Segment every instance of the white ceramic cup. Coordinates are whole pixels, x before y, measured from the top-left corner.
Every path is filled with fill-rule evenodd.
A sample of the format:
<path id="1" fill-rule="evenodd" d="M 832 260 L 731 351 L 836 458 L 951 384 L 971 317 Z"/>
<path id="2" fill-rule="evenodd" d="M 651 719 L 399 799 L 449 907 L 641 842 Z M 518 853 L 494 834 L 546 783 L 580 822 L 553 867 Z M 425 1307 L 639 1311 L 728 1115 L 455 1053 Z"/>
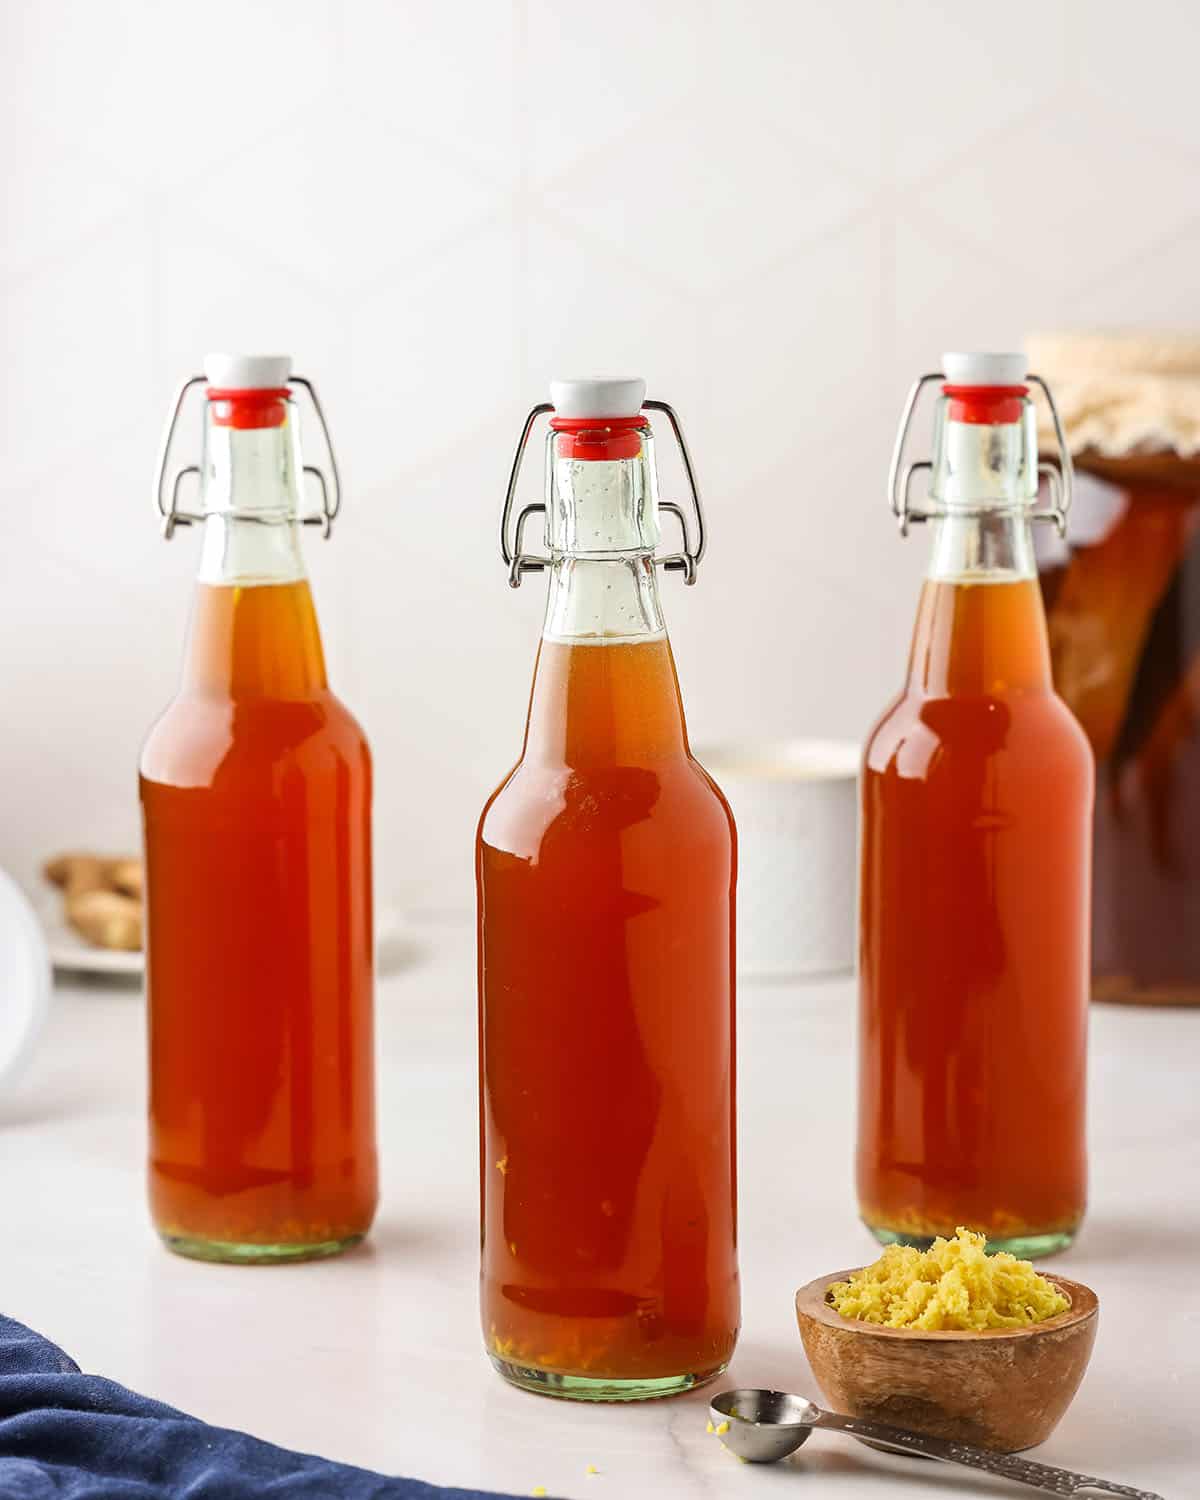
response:
<path id="1" fill-rule="evenodd" d="M 843 972 L 855 966 L 858 778 L 861 750 L 854 741 L 796 740 L 772 743 L 732 742 L 696 748 L 694 753 L 728 797 L 738 827 L 737 968 L 742 975 L 781 977 Z"/>
<path id="2" fill-rule="evenodd" d="M 0 1087 L 7 1086 L 25 1066 L 47 1014 L 52 984 L 50 963 L 42 930 L 32 907 L 16 882 L 0 869 Z"/>

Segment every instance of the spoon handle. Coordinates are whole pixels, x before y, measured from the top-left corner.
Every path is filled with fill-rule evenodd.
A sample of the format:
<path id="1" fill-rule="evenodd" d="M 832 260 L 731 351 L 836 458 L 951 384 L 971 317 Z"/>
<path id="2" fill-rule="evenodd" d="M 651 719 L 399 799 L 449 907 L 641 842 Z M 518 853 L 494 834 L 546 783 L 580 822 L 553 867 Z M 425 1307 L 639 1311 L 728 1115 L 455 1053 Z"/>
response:
<path id="1" fill-rule="evenodd" d="M 1151 1492 L 1034 1461 L 1018 1455 L 999 1453 L 959 1442 L 945 1440 L 874 1422 L 822 1410 L 814 1425 L 826 1429 L 836 1430 L 901 1451 L 993 1473 L 1053 1494 L 1066 1497 L 1091 1493 L 1124 1497 L 1128 1500 L 1164 1500 L 1161 1496 Z"/>

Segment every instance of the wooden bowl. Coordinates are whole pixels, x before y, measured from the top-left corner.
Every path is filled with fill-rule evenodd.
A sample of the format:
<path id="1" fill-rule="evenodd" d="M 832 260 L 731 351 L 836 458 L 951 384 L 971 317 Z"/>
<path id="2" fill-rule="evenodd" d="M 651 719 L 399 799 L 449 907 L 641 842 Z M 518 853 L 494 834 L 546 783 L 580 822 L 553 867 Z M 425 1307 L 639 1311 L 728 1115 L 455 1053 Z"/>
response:
<path id="1" fill-rule="evenodd" d="M 1045 1277 L 1070 1299 L 1070 1308 L 1052 1318 L 1023 1327 L 982 1332 L 894 1329 L 842 1316 L 827 1301 L 829 1285 L 855 1274 L 842 1270 L 819 1278 L 796 1292 L 796 1312 L 802 1339 L 815 1380 L 832 1408 L 848 1414 L 1002 1452 L 1016 1452 L 1045 1441 L 1066 1411 L 1085 1373 L 1097 1331 L 1099 1302 L 1090 1288 L 1054 1274 Z"/>

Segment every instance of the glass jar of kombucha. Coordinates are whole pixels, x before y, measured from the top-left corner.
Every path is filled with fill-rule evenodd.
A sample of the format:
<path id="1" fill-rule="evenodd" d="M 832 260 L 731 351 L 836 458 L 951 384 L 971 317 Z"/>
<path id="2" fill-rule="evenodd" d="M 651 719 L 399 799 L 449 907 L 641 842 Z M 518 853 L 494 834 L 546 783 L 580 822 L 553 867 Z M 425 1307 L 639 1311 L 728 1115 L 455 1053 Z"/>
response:
<path id="1" fill-rule="evenodd" d="M 862 781 L 858 1186 L 861 1216 L 879 1240 L 921 1246 L 961 1225 L 986 1233 L 991 1248 L 1041 1256 L 1069 1245 L 1083 1216 L 1086 1195 L 1085 1088 L 1093 761 L 1084 732 L 1052 686 L 1047 630 L 1035 564 L 1031 522 L 1043 516 L 1064 527 L 1072 474 L 1064 446 L 1061 471 L 1042 465 L 1059 496 L 1049 511 L 1035 508 L 1039 474 L 1035 410 L 1023 355 L 946 355 L 945 374 L 921 377 L 909 398 L 893 463 L 891 498 L 902 527 L 927 519 L 934 535 L 904 685 L 867 740 Z M 932 460 L 901 469 L 905 436 L 921 387 L 939 381 Z M 915 512 L 907 496 L 916 471 L 929 471 L 929 505 Z"/>
<path id="2" fill-rule="evenodd" d="M 1031 339 L 1031 351 L 1055 388 L 1079 477 L 1069 545 L 1051 538 L 1038 548 L 1055 683 L 1089 735 L 1097 762 L 1092 993 L 1097 1000 L 1144 1004 L 1200 1005 L 1200 736 L 1200 338 L 1164 335 L 1071 334 Z"/>
<path id="3" fill-rule="evenodd" d="M 372 1221 L 377 1199 L 372 1018 L 371 760 L 364 733 L 328 686 L 319 630 L 300 545 L 302 465 L 292 387 L 313 388 L 291 373 L 287 358 L 216 356 L 181 389 L 163 446 L 157 497 L 168 537 L 179 523 L 203 527 L 201 561 L 179 692 L 148 735 L 139 767 L 146 859 L 151 1209 L 155 1225 L 170 1249 L 200 1259 L 261 1263 L 331 1255 L 360 1240 Z M 162 494 L 171 438 L 185 394 L 193 384 L 205 385 L 204 437 L 198 514 L 182 514 L 175 504 L 182 470 L 167 501 Z M 329 479 L 312 467 L 325 497 L 317 520 L 328 532 L 339 503 L 331 449 Z"/>
<path id="4" fill-rule="evenodd" d="M 497 1370 L 517 1386 L 565 1397 L 628 1400 L 668 1395 L 713 1379 L 730 1358 L 739 1325 L 734 1143 L 734 826 L 725 798 L 690 753 L 676 673 L 660 603 L 655 561 L 692 579 L 703 552 L 703 521 L 696 496 L 695 539 L 680 507 L 659 502 L 649 408 L 666 413 L 692 472 L 673 411 L 644 399 L 643 381 L 555 382 L 552 403 L 529 414 L 514 467 L 501 537 L 513 584 L 528 570 L 549 570 L 549 594 L 521 759 L 484 808 L 477 843 L 481 1109 L 482 1315 L 486 1347 Z M 545 505 L 525 507 L 509 545 L 509 521 L 522 450 L 540 413 L 550 413 Z M 684 531 L 684 551 L 656 560 L 660 511 L 672 512 Z M 525 520 L 544 509 L 547 558 L 523 553 Z"/>

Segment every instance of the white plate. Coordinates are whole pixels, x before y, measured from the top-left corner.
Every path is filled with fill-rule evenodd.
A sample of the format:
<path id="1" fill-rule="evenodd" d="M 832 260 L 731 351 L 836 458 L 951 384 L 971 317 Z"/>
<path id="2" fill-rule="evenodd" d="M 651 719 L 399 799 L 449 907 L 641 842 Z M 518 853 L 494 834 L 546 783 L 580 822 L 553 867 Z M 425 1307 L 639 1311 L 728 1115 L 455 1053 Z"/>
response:
<path id="1" fill-rule="evenodd" d="M 38 888 L 35 904 L 54 969 L 60 972 L 141 978 L 145 967 L 143 952 L 104 949 L 87 943 L 65 919 L 62 892 L 41 882 Z M 394 911 L 383 910 L 376 917 L 376 943 L 377 967 L 380 974 L 389 974 L 408 966 L 415 960 L 419 947 L 406 925 Z"/>
<path id="2" fill-rule="evenodd" d="M 144 970 L 143 952 L 106 949 L 87 943 L 65 919 L 62 891 L 39 880 L 34 901 L 55 971 L 140 977 Z"/>

